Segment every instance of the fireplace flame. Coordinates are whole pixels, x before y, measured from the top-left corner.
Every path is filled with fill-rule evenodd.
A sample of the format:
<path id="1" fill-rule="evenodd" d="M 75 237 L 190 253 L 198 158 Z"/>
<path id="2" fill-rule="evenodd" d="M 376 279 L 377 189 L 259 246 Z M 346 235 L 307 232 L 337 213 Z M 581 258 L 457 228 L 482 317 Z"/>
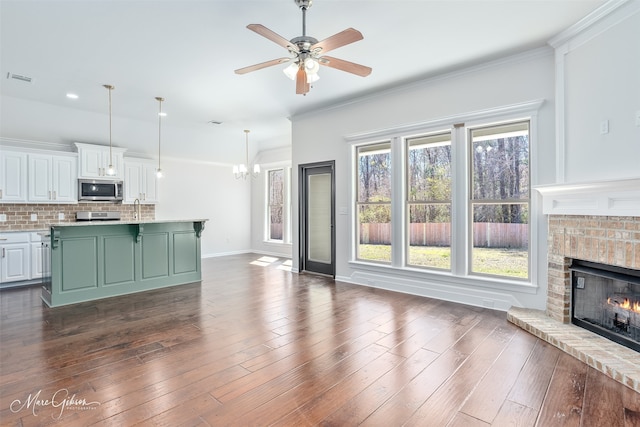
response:
<path id="1" fill-rule="evenodd" d="M 640 301 L 636 301 L 632 303 L 629 298 L 623 298 L 621 302 L 617 299 L 612 299 L 610 296 L 607 300 L 608 304 L 617 306 L 623 309 L 636 312 L 636 313 L 640 313 Z"/>

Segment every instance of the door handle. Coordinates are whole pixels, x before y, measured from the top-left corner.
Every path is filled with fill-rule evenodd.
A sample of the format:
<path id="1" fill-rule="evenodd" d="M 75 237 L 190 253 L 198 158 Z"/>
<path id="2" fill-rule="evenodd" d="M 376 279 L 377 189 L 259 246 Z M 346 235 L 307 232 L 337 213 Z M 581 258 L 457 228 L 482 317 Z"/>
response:
<path id="1" fill-rule="evenodd" d="M 2 248 L 2 258 L 5 258 L 5 248 Z"/>

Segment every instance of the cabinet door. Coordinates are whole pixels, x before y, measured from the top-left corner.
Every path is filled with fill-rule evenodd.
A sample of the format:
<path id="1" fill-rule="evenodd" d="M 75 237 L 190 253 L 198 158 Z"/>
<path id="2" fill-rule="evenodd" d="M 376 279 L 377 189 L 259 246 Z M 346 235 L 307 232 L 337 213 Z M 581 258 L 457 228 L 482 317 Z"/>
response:
<path id="1" fill-rule="evenodd" d="M 29 159 L 28 200 L 31 202 L 48 202 L 53 199 L 52 194 L 51 176 L 52 172 L 52 157 L 49 155 L 38 155 L 30 154 Z"/>
<path id="2" fill-rule="evenodd" d="M 80 152 L 80 177 L 85 178 L 102 178 L 106 173 L 103 157 L 104 149 L 100 148 L 83 148 Z"/>
<path id="3" fill-rule="evenodd" d="M 25 280 L 29 280 L 30 276 L 30 243 L 22 243 L 20 244 L 14 244 L 2 245 L 0 248 L 0 261 L 2 265 L 0 281 L 4 283 L 9 282 Z"/>
<path id="4" fill-rule="evenodd" d="M 73 156 L 53 156 L 52 163 L 52 199 L 56 202 L 77 202 L 77 159 Z"/>
<path id="5" fill-rule="evenodd" d="M 24 153 L 10 152 L 0 152 L 0 202 L 9 203 L 26 202 L 27 198 L 27 155 Z"/>
<path id="6" fill-rule="evenodd" d="M 127 161 L 124 167 L 125 171 L 124 184 L 124 203 L 133 203 L 137 199 L 141 200 L 142 186 L 142 164 L 134 161 L 133 162 Z"/>
<path id="7" fill-rule="evenodd" d="M 143 191 L 143 197 L 144 203 L 152 204 L 157 202 L 157 176 L 156 174 L 157 168 L 155 164 L 148 163 L 144 165 L 143 171 L 144 175 L 143 180 L 144 184 Z"/>
<path id="8" fill-rule="evenodd" d="M 30 259 L 31 271 L 31 279 L 39 278 L 43 276 L 43 252 L 42 242 L 36 243 L 31 243 L 31 255 Z"/>

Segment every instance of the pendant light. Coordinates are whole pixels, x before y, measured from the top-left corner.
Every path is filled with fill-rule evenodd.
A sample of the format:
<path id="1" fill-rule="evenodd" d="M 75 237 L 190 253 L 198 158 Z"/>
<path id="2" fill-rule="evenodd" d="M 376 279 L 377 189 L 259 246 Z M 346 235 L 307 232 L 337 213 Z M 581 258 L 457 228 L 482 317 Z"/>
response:
<path id="1" fill-rule="evenodd" d="M 160 148 L 161 144 L 161 122 L 163 114 L 162 111 L 162 103 L 165 99 L 161 97 L 155 97 L 155 99 L 159 102 L 158 125 L 158 167 L 156 173 L 157 178 L 161 178 L 163 175 L 163 173 L 161 169 L 160 158 L 161 152 Z"/>
<path id="2" fill-rule="evenodd" d="M 248 158 L 248 135 L 251 130 L 244 130 L 245 134 L 245 159 L 246 163 L 233 166 L 233 172 L 236 179 L 246 179 L 248 175 L 254 178 L 260 173 L 260 164 L 254 164 L 252 168 L 253 169 L 250 173 Z"/>
<path id="3" fill-rule="evenodd" d="M 109 101 L 109 158 L 109 164 L 106 174 L 113 177 L 116 173 L 114 166 L 113 168 L 112 153 L 112 123 L 111 100 L 111 91 L 116 88 L 112 85 L 107 85 L 103 85 L 109 92 L 108 103 Z"/>

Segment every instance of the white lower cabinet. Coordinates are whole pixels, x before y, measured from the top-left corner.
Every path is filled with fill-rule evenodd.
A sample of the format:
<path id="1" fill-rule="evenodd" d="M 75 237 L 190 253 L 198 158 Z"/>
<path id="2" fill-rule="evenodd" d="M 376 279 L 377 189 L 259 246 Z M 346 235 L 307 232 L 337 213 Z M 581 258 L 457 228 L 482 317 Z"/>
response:
<path id="1" fill-rule="evenodd" d="M 36 279 L 42 276 L 42 257 L 41 238 L 34 232 L 7 232 L 0 235 L 0 283 L 6 283 Z"/>

